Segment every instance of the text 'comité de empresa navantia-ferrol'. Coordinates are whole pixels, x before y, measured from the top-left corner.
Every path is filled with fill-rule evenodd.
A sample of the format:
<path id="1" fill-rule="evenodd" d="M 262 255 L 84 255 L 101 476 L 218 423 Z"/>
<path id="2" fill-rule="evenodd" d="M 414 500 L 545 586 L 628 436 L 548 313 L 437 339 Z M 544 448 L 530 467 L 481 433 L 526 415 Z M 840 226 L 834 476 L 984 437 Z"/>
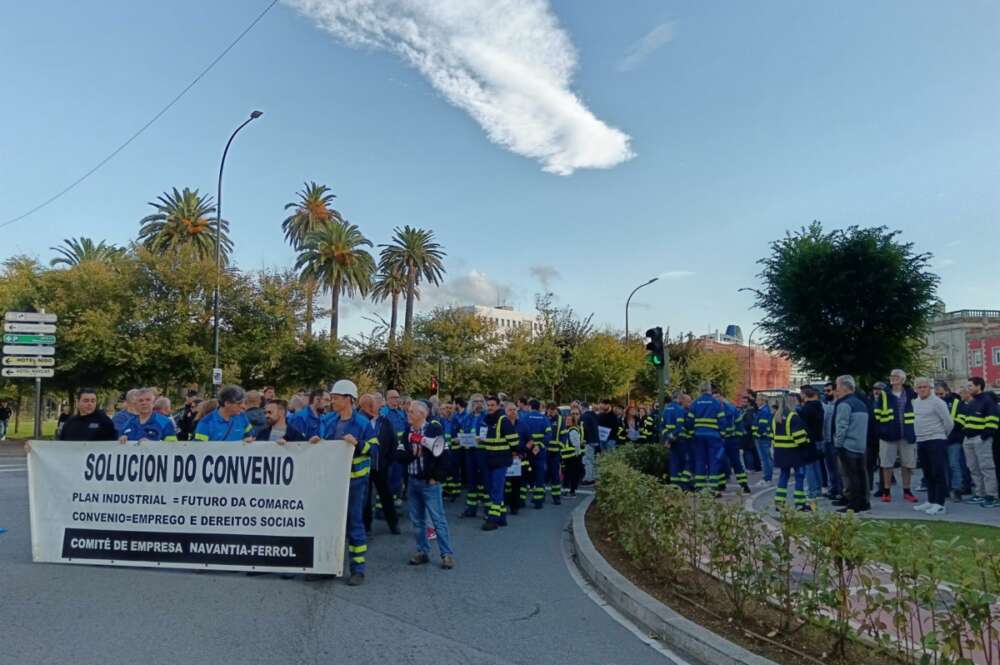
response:
<path id="1" fill-rule="evenodd" d="M 240 484 L 251 485 L 291 485 L 294 475 L 294 461 L 292 457 L 241 455 L 206 455 L 199 460 L 196 455 L 157 455 L 126 453 L 91 453 L 86 456 L 83 478 L 88 481 L 177 483 L 202 481 L 207 484 L 228 485 Z"/>

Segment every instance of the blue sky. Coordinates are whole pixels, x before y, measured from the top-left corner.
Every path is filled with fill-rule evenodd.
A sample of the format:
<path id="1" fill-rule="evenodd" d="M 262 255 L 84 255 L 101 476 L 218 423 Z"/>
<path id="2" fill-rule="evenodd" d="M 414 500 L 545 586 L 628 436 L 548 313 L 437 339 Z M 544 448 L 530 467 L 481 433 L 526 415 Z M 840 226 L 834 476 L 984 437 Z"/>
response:
<path id="1" fill-rule="evenodd" d="M 294 256 L 281 237 L 282 208 L 307 179 L 328 184 L 338 195 L 338 208 L 376 243 L 387 241 L 396 224 L 433 228 L 448 251 L 449 280 L 425 304 L 506 301 L 529 310 L 544 278 L 560 300 L 603 324 L 622 327 L 624 299 L 634 285 L 659 272 L 679 275 L 647 288 L 633 302 L 632 329 L 656 324 L 701 333 L 736 321 L 747 331 L 755 318 L 738 286 L 751 286 L 769 241 L 816 218 L 831 226 L 887 224 L 934 256 L 948 308 L 1000 308 L 987 275 L 995 263 L 1000 192 L 1000 5 L 987 1 L 933 2 L 602 2 L 505 0 L 480 16 L 467 16 L 477 1 L 444 0 L 415 10 L 408 0 L 300 0 L 299 5 L 279 4 L 204 80 L 132 145 L 73 192 L 24 221 L 0 229 L 0 257 L 22 252 L 51 259 L 50 246 L 69 236 L 88 236 L 123 244 L 134 237 L 151 200 L 169 187 L 195 187 L 214 194 L 219 155 L 230 131 L 254 108 L 266 114 L 238 137 L 226 166 L 223 214 L 231 221 L 238 265 L 247 269 L 289 266 Z M 0 14 L 0 221 L 15 217 L 68 184 L 149 119 L 266 6 L 266 0 L 162 3 L 104 0 L 98 3 L 6 3 Z M 341 328 L 350 333 L 371 326 L 361 317 L 368 305 L 350 303 Z M 400 37 L 400 15 L 418 28 L 419 38 Z"/>

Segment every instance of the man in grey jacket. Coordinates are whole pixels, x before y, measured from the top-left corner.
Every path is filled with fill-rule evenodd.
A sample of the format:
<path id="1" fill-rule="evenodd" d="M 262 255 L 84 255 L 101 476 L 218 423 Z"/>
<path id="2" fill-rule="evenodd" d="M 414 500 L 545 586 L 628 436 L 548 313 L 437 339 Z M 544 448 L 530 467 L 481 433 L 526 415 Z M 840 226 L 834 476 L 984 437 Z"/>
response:
<path id="1" fill-rule="evenodd" d="M 867 444 L 868 410 L 865 404 L 855 396 L 856 384 L 854 378 L 848 374 L 837 377 L 835 392 L 837 399 L 835 404 L 833 440 L 842 466 L 847 504 L 837 512 L 863 512 L 870 509 L 865 461 L 865 455 Z"/>

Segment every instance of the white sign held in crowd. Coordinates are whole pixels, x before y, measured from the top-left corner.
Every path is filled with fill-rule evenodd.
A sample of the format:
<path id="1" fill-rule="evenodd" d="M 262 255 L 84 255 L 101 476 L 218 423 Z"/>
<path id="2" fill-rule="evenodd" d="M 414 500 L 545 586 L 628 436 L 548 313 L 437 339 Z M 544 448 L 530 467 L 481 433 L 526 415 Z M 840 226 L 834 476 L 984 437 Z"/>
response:
<path id="1" fill-rule="evenodd" d="M 308 573 L 342 575 L 344 542 L 352 447 L 342 441 L 278 444 L 269 442 L 145 442 L 141 443 L 34 441 L 29 442 L 28 471 L 33 561 L 40 562 Z"/>

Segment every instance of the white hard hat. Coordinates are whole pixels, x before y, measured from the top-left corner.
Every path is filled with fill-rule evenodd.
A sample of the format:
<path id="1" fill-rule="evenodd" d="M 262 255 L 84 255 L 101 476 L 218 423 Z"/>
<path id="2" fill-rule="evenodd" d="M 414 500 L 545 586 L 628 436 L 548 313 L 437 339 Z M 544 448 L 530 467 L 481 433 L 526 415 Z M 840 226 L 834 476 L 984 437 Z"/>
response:
<path id="1" fill-rule="evenodd" d="M 358 393 L 356 385 L 352 381 L 343 379 L 335 382 L 330 389 L 330 394 L 341 395 L 346 395 L 358 400 Z"/>

